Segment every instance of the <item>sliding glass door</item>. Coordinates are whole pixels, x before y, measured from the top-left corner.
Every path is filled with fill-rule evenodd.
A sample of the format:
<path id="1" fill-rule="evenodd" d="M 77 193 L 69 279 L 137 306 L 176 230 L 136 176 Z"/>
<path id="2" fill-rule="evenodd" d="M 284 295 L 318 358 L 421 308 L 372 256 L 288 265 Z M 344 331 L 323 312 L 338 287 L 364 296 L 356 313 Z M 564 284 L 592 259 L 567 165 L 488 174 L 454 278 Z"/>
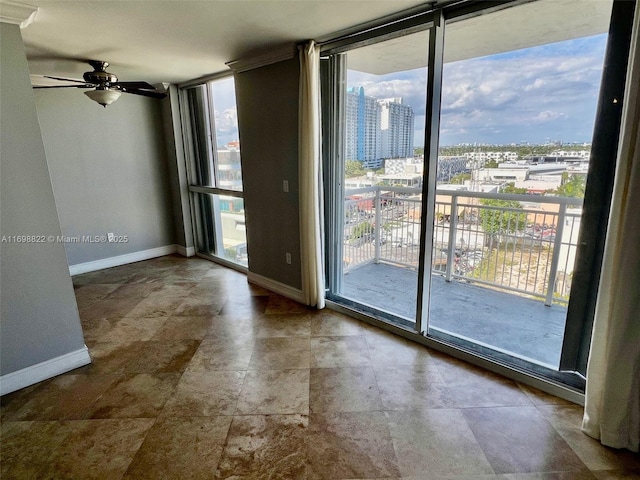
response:
<path id="1" fill-rule="evenodd" d="M 339 238 L 341 262 L 335 264 L 333 294 L 347 302 L 378 313 L 401 324 L 414 325 L 416 320 L 417 275 L 420 250 L 420 231 L 421 193 L 424 165 L 424 157 L 415 154 L 415 142 L 421 143 L 424 136 L 425 114 L 424 116 L 428 29 L 410 33 L 400 32 L 393 38 L 352 49 L 336 58 L 339 69 L 337 80 L 343 89 L 337 115 L 342 128 L 341 156 L 344 160 L 335 174 L 339 189 L 336 200 L 339 213 L 333 220 L 334 235 Z"/>
<path id="2" fill-rule="evenodd" d="M 197 251 L 200 255 L 207 256 L 242 267 L 248 266 L 245 220 L 242 187 L 242 177 L 236 112 L 235 89 L 233 77 L 227 77 L 184 89 L 182 93 L 182 109 L 185 114 L 186 146 L 188 160 L 192 206 L 192 216 L 194 220 Z"/>
<path id="3" fill-rule="evenodd" d="M 443 254 L 443 261 L 432 269 L 429 335 L 473 348 L 486 349 L 498 354 L 558 371 L 564 337 L 568 302 L 571 294 L 573 273 L 582 219 L 582 210 L 612 2 L 603 0 L 586 7 L 580 3 L 534 2 L 477 17 L 447 23 L 444 49 L 435 210 L 434 248 Z"/>
<path id="4" fill-rule="evenodd" d="M 591 324 L 583 306 L 594 300 L 585 294 L 588 282 L 576 282 L 586 267 L 599 270 L 598 253 L 586 246 L 590 232 L 604 232 L 606 224 L 583 211 L 598 202 L 607 204 L 606 189 L 593 172 L 614 168 L 615 144 L 604 140 L 617 137 L 620 118 L 603 114 L 603 90 L 623 88 L 619 70 L 625 66 L 619 57 L 615 73 L 602 67 L 629 48 L 622 36 L 613 49 L 609 30 L 613 1 L 588 2 L 539 0 L 506 4 L 483 11 L 482 3 L 427 12 L 326 45 L 323 71 L 327 210 L 329 299 L 339 304 L 405 328 L 449 346 L 556 379 L 578 388 L 583 384 L 578 373 L 583 368 L 569 358 L 584 344 L 585 325 Z"/>

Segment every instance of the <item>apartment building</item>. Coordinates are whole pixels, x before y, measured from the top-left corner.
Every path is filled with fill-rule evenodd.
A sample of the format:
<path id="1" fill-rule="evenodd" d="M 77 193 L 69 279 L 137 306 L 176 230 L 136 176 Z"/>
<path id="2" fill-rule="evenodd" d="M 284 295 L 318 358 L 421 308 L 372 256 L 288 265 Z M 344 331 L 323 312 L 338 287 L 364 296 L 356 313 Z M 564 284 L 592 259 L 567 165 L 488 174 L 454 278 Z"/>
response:
<path id="1" fill-rule="evenodd" d="M 413 155 L 414 119 L 414 113 L 411 106 L 403 104 L 401 98 L 379 99 L 366 95 L 363 87 L 352 87 L 347 89 L 346 100 L 345 125 L 345 153 L 347 158 L 361 161 L 366 169 L 376 169 L 382 167 L 384 159 L 409 157 Z"/>

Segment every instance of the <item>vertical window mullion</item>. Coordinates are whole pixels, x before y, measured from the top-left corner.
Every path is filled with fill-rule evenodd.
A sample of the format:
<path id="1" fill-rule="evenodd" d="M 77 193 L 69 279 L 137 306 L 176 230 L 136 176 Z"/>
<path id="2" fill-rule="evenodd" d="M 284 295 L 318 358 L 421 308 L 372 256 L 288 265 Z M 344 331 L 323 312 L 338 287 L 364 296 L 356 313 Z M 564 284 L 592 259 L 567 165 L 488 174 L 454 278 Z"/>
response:
<path id="1" fill-rule="evenodd" d="M 211 173 L 212 187 L 219 188 L 220 184 L 219 173 L 219 163 L 217 148 L 216 128 L 215 119 L 215 108 L 212 91 L 212 81 L 206 84 L 207 97 L 208 123 L 209 134 L 208 139 L 209 143 L 208 147 L 211 157 Z M 214 253 L 219 257 L 224 257 L 224 247 L 221 211 L 220 206 L 220 200 L 218 195 L 211 195 L 211 202 L 212 206 L 211 213 L 213 224 Z"/>
<path id="2" fill-rule="evenodd" d="M 418 288 L 416 318 L 416 330 L 421 333 L 427 333 L 431 283 L 434 214 L 440 120 L 440 111 L 442 82 L 445 22 L 442 9 L 434 14 L 433 25 L 429 32 L 429 51 L 427 77 L 426 116 L 424 151 L 424 160 L 422 196 L 422 207 L 420 241 L 421 246 L 418 273 Z"/>
<path id="3" fill-rule="evenodd" d="M 217 188 L 220 185 L 218 175 L 217 141 L 216 136 L 215 113 L 215 108 L 213 100 L 213 96 L 210 90 L 211 88 L 211 83 L 207 83 L 206 87 L 207 95 L 208 126 L 209 133 L 208 136 L 208 147 L 211 157 L 211 163 L 210 161 L 211 168 L 212 186 Z"/>

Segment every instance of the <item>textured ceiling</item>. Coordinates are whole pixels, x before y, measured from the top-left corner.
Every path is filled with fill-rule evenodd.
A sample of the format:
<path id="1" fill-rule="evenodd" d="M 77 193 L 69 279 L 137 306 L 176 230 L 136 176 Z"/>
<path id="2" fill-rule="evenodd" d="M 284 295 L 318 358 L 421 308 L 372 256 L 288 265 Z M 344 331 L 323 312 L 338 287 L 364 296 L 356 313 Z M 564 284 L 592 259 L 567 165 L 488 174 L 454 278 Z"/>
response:
<path id="1" fill-rule="evenodd" d="M 225 62 L 239 59 L 287 43 L 320 37 L 425 3 L 418 0 L 252 0 L 215 0 L 201 1 L 179 0 L 87 0 L 81 1 L 30 0 L 23 2 L 39 7 L 35 22 L 22 32 L 32 74 L 79 77 L 89 69 L 81 60 L 96 59 L 111 62 L 110 70 L 123 81 L 143 79 L 152 83 L 161 82 L 177 83 L 226 70 Z"/>
<path id="2" fill-rule="evenodd" d="M 226 62 L 244 58 L 287 43 L 320 38 L 351 27 L 424 4 L 419 0 L 111 0 L 27 0 L 28 4 L 39 7 L 35 22 L 22 32 L 32 74 L 80 78 L 90 67 L 82 60 L 95 59 L 111 62 L 109 71 L 116 73 L 121 81 L 144 80 L 153 83 L 176 83 L 227 70 Z M 445 55 L 447 62 L 482 55 L 607 31 L 611 0 L 540 0 L 515 8 L 508 8 L 493 14 L 489 23 L 482 16 L 447 25 L 448 34 Z M 405 70 L 426 65 L 427 33 L 423 32 L 353 51 L 349 56 L 349 67 L 374 74 Z M 452 0 L 439 0 L 431 3 L 447 3 Z"/>

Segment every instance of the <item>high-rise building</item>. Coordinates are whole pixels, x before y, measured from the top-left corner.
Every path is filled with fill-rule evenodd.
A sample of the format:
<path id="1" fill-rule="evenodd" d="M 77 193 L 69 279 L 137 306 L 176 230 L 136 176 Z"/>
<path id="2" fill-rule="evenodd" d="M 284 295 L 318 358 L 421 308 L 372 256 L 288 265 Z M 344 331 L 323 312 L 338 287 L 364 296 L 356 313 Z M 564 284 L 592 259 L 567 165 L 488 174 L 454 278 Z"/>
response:
<path id="1" fill-rule="evenodd" d="M 228 142 L 225 148 L 221 148 L 217 149 L 217 187 L 232 190 L 242 190 L 242 181 L 239 141 Z"/>
<path id="2" fill-rule="evenodd" d="M 384 158 L 400 158 L 413 156 L 414 111 L 411 107 L 402 103 L 402 98 L 390 98 L 377 101 L 381 107 L 381 153 Z"/>
<path id="3" fill-rule="evenodd" d="M 378 168 L 382 166 L 384 159 L 410 157 L 413 153 L 413 138 L 414 114 L 411 107 L 402 103 L 402 98 L 397 98 L 378 100 L 373 97 L 365 95 L 363 87 L 352 87 L 347 90 L 345 122 L 345 152 L 347 160 L 359 160 L 365 168 Z"/>
<path id="4" fill-rule="evenodd" d="M 348 160 L 360 160 L 358 153 L 358 109 L 359 95 L 355 92 L 355 88 L 349 88 L 346 96 L 345 121 L 345 158 Z"/>
<path id="5" fill-rule="evenodd" d="M 380 119 L 381 111 L 376 99 L 365 95 L 363 87 L 357 88 L 353 87 L 347 90 L 346 111 L 346 159 L 351 160 L 360 160 L 365 168 L 376 168 L 381 165 L 380 144 Z"/>

